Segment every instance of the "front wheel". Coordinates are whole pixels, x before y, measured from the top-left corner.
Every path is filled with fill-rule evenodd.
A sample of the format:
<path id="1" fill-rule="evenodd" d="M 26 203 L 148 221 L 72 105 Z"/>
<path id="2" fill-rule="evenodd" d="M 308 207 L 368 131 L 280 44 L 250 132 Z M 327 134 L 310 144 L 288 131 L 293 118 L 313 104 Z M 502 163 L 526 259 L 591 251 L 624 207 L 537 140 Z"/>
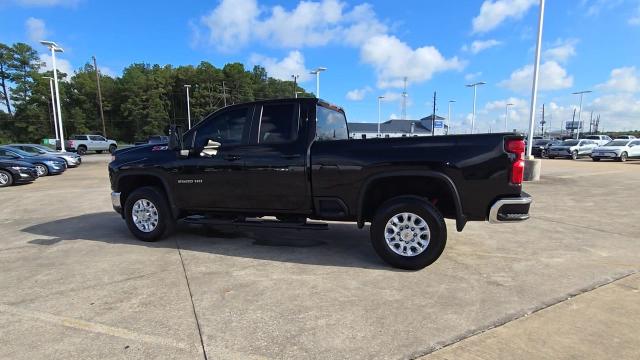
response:
<path id="1" fill-rule="evenodd" d="M 578 151 L 573 151 L 571 154 L 571 159 L 573 160 L 577 160 L 579 156 L 578 153 Z"/>
<path id="2" fill-rule="evenodd" d="M 87 147 L 83 145 L 82 145 L 77 148 L 77 154 L 83 156 L 81 155 L 85 155 L 87 151 Z"/>
<path id="3" fill-rule="evenodd" d="M 622 162 L 626 162 L 626 161 L 628 158 L 628 154 L 626 152 L 622 152 L 619 158 L 618 157 L 618 161 Z"/>
<path id="4" fill-rule="evenodd" d="M 47 176 L 49 173 L 48 167 L 46 165 L 38 163 L 39 164 L 35 164 L 35 166 L 38 177 Z"/>
<path id="5" fill-rule="evenodd" d="M 370 229 L 372 245 L 379 256 L 386 262 L 395 267 L 407 270 L 418 270 L 430 265 L 437 260 L 445 248 L 447 235 L 446 226 L 443 217 L 437 209 L 427 201 L 410 197 L 398 197 L 385 202 L 377 211 Z"/>
<path id="6" fill-rule="evenodd" d="M 115 145 L 110 145 L 109 148 L 109 153 L 112 154 L 117 150 L 117 146 Z"/>
<path id="7" fill-rule="evenodd" d="M 168 203 L 164 194 L 161 190 L 155 187 L 142 187 L 132 192 L 127 198 L 125 202 L 125 219 L 128 227 L 134 236 L 143 241 L 151 242 L 156 241 L 172 232 L 175 226 L 175 221 L 171 213 Z"/>
<path id="8" fill-rule="evenodd" d="M 13 184 L 13 179 L 12 174 L 6 171 L 2 170 L 0 170 L 0 187 L 7 187 Z"/>

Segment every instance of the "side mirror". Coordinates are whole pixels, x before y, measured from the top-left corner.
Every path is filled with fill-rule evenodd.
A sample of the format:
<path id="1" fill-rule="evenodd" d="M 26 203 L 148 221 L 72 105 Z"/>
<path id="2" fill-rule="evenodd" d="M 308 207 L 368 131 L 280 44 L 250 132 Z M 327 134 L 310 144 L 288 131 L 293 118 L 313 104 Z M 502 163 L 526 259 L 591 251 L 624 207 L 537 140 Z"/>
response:
<path id="1" fill-rule="evenodd" d="M 200 153 L 201 158 L 202 157 L 212 157 L 216 155 L 220 146 L 221 146 L 221 143 L 213 141 L 214 140 L 208 140 L 207 144 Z"/>

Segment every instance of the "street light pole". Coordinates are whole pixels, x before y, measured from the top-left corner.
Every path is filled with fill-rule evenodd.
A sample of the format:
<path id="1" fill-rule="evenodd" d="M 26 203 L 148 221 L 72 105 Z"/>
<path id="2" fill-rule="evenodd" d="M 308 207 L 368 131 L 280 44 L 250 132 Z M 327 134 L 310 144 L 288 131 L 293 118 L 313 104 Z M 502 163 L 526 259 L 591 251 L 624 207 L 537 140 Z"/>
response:
<path id="1" fill-rule="evenodd" d="M 190 107 L 190 103 L 189 90 L 191 86 L 192 85 L 184 85 L 184 86 L 186 90 L 187 110 L 188 124 L 188 128 L 191 129 L 191 122 Z"/>
<path id="2" fill-rule="evenodd" d="M 476 109 L 477 90 L 477 86 L 483 85 L 487 83 L 480 81 L 482 82 L 478 82 L 471 84 L 465 85 L 468 87 L 473 87 L 474 92 L 473 103 L 472 123 L 471 126 L 471 134 L 473 134 L 475 125 Z"/>
<path id="3" fill-rule="evenodd" d="M 97 90 L 98 100 L 100 113 L 101 121 L 102 121 L 103 135 L 105 137 L 107 137 L 105 122 L 103 110 L 102 99 L 100 83 L 99 68 L 98 70 L 97 64 L 96 57 L 92 55 L 94 65 L 95 73 L 96 71 Z"/>
<path id="4" fill-rule="evenodd" d="M 533 134 L 535 123 L 535 113 L 536 109 L 537 95 L 539 72 L 540 59 L 542 36 L 543 30 L 544 14 L 545 0 L 540 0 L 539 11 L 539 19 L 537 39 L 535 56 L 532 88 L 532 92 L 530 110 L 529 129 L 526 153 L 527 159 L 532 159 Z"/>
<path id="5" fill-rule="evenodd" d="M 319 67 L 309 73 L 312 74 L 316 75 L 316 97 L 319 98 L 320 98 L 320 73 L 327 70 L 327 68 L 323 67 Z"/>
<path id="6" fill-rule="evenodd" d="M 295 74 L 290 76 L 293 78 L 294 84 L 293 92 L 294 94 L 294 98 L 297 98 L 297 79 L 298 79 L 300 75 Z"/>
<path id="7" fill-rule="evenodd" d="M 452 103 L 454 103 L 457 101 L 455 100 L 449 100 L 448 103 L 448 111 L 447 128 L 447 133 L 448 135 L 451 125 L 451 119 L 452 113 L 451 109 Z"/>
<path id="8" fill-rule="evenodd" d="M 55 52 L 61 52 L 65 51 L 54 42 L 50 41 L 43 41 L 45 40 L 39 42 L 46 46 L 51 50 L 52 58 L 52 65 L 54 77 L 54 82 L 56 97 L 56 105 L 58 116 L 58 125 L 61 148 L 61 152 L 66 152 L 64 139 L 64 135 L 61 109 L 58 83 L 56 63 Z"/>
<path id="9" fill-rule="evenodd" d="M 51 77 L 42 77 L 49 80 L 51 96 L 53 115 L 54 121 L 55 137 L 57 142 L 59 140 L 59 136 L 57 120 L 56 105 L 56 101 L 54 93 L 54 86 L 53 81 L 55 80 Z M 56 145 L 56 151 L 57 149 L 57 143 Z"/>
<path id="10" fill-rule="evenodd" d="M 381 123 L 381 100 L 384 99 L 384 96 L 378 96 L 378 116 L 377 133 L 377 137 L 380 137 L 381 135 L 380 125 Z"/>
<path id="11" fill-rule="evenodd" d="M 508 132 L 508 115 L 509 107 L 515 105 L 512 103 L 507 103 L 505 109 L 505 126 L 504 131 L 507 132 Z"/>
<path id="12" fill-rule="evenodd" d="M 574 95 L 580 95 L 579 108 L 579 116 L 577 128 L 577 137 L 575 138 L 579 139 L 580 134 L 581 122 L 582 104 L 583 100 L 583 95 L 592 92 L 591 90 L 583 90 L 585 91 L 581 91 L 572 93 Z"/>

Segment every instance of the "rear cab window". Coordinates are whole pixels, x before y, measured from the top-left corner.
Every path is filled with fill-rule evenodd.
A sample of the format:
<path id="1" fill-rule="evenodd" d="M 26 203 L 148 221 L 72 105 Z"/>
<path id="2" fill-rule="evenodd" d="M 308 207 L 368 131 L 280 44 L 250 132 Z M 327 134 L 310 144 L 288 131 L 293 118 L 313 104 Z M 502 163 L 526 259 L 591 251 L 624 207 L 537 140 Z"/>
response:
<path id="1" fill-rule="evenodd" d="M 261 107 L 258 141 L 259 144 L 275 144 L 290 143 L 297 140 L 299 129 L 299 117 L 297 111 L 298 107 L 295 103 L 286 104 L 266 104 Z"/>
<path id="2" fill-rule="evenodd" d="M 341 140 L 348 139 L 348 130 L 345 116 L 342 112 L 321 105 L 317 105 L 316 110 L 316 140 L 319 141 Z"/>

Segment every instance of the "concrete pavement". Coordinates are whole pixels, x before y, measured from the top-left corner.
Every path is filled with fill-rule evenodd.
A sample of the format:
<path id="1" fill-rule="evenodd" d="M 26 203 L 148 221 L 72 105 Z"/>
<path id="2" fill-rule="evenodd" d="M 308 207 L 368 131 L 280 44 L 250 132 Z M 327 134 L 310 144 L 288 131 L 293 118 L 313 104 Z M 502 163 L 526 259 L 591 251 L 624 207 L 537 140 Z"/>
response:
<path id="1" fill-rule="evenodd" d="M 316 358 L 383 359 L 446 355 L 454 346 L 490 333 L 487 329 L 518 325 L 525 314 L 536 313 L 526 319 L 537 317 L 547 308 L 577 294 L 595 294 L 596 299 L 607 298 L 591 290 L 626 277 L 640 270 L 639 222 L 630 213 L 631 191 L 640 180 L 640 162 L 619 163 L 559 160 L 543 160 L 542 181 L 525 185 L 525 190 L 534 196 L 533 219 L 525 223 L 507 226 L 471 222 L 463 233 L 456 233 L 454 223 L 449 221 L 449 241 L 443 256 L 431 267 L 417 272 L 396 271 L 379 260 L 369 244 L 368 233 L 350 224 L 333 223 L 327 232 L 269 231 L 223 231 L 183 225 L 175 236 L 153 244 L 137 242 L 128 232 L 123 221 L 110 208 L 106 164 L 109 156 L 89 155 L 90 161 L 60 176 L 43 178 L 30 185 L 2 189 L 0 213 L 0 327 L 0 358 L 24 359 L 117 358 L 158 358 L 203 359 L 200 333 L 208 358 Z M 617 354 L 630 354 L 622 350 L 640 347 L 640 341 L 620 335 Z M 608 333 L 627 330 L 602 315 Z M 520 351 L 518 347 L 500 349 L 507 357 Z M 509 331 L 526 342 L 528 332 Z M 581 357 L 596 354 L 586 344 Z M 628 312 L 634 309 L 626 302 L 620 306 Z"/>

